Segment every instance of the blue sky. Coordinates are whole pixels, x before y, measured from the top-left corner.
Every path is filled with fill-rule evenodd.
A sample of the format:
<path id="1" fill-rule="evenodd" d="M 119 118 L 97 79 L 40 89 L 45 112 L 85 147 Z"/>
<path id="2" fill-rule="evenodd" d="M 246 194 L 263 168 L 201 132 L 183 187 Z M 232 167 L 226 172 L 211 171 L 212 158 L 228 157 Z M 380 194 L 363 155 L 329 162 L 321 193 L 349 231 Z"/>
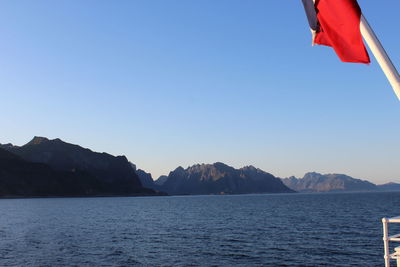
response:
<path id="1" fill-rule="evenodd" d="M 0 56 L 1 128 L 0 143 L 25 144 L 35 135 L 59 138 L 100 152 L 105 151 L 115 155 L 125 154 L 128 159 L 157 178 L 180 165 L 184 167 L 197 163 L 224 162 L 235 167 L 253 165 L 280 177 L 303 176 L 305 172 L 343 173 L 378 183 L 400 180 L 400 104 L 375 60 L 370 65 L 341 63 L 329 47 L 311 47 L 311 38 L 301 1 L 229 0 L 184 0 L 80 1 L 76 0 L 40 1 L 5 0 L 0 2 Z M 399 0 L 368 1 L 359 0 L 362 10 L 395 64 L 400 69 Z"/>

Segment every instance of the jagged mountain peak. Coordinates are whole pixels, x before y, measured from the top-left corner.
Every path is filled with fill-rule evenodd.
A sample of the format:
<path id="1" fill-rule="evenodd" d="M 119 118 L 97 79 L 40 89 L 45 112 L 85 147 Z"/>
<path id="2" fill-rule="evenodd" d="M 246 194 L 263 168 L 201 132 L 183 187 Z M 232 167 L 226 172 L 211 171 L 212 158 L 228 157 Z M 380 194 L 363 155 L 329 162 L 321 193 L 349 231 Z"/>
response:
<path id="1" fill-rule="evenodd" d="M 192 172 L 190 173 L 197 172 L 201 172 L 215 170 L 215 171 L 226 172 L 232 171 L 236 170 L 232 167 L 227 165 L 227 164 L 220 162 L 216 162 L 212 164 L 206 164 L 204 163 L 200 164 L 196 164 L 188 167 L 185 171 Z"/>
<path id="2" fill-rule="evenodd" d="M 252 165 L 248 165 L 243 167 L 240 169 L 247 170 L 254 170 L 252 171 L 260 170 Z"/>
<path id="3" fill-rule="evenodd" d="M 85 149 L 90 151 L 90 149 L 84 148 L 78 145 L 66 142 L 60 139 L 61 138 L 50 139 L 46 137 L 36 136 L 34 136 L 34 137 L 31 141 L 24 145 L 25 146 L 40 145 L 57 146 L 73 146 L 78 148 Z"/>
<path id="4" fill-rule="evenodd" d="M 174 171 L 171 172 L 174 173 L 181 173 L 185 171 L 185 170 L 182 166 L 178 166 Z"/>
<path id="5" fill-rule="evenodd" d="M 89 149 L 76 144 L 69 143 L 64 141 L 59 138 L 49 139 L 45 137 L 35 136 L 31 141 L 21 147 L 13 146 L 14 150 L 22 149 L 26 149 L 31 152 L 46 151 L 46 153 L 53 152 L 59 153 L 60 152 L 64 152 L 68 151 L 69 152 L 82 153 L 91 154 L 93 153 L 97 155 L 103 155 L 106 157 L 113 157 L 119 160 L 126 161 L 128 160 L 124 155 L 114 156 L 105 152 L 96 152 Z"/>
<path id="6" fill-rule="evenodd" d="M 313 177 L 318 177 L 323 176 L 321 173 L 313 171 L 314 172 L 309 172 L 305 173 L 304 177 L 302 178 Z"/>
<path id="7" fill-rule="evenodd" d="M 213 164 L 211 165 L 217 168 L 227 168 L 232 169 L 234 168 L 224 163 L 220 162 L 216 162 Z"/>
<path id="8" fill-rule="evenodd" d="M 6 144 L 0 144 L 0 148 L 1 147 L 7 150 L 11 149 L 15 147 L 19 147 L 18 146 L 14 146 L 12 143 L 8 143 Z"/>
<path id="9" fill-rule="evenodd" d="M 38 145 L 43 143 L 49 141 L 49 139 L 45 137 L 38 136 L 34 136 L 34 137 L 31 141 L 26 144 L 27 145 Z"/>
<path id="10" fill-rule="evenodd" d="M 271 174 L 269 173 L 264 171 L 259 168 L 256 167 L 252 165 L 247 165 L 249 166 L 245 166 L 239 169 L 240 171 L 245 172 L 260 173 L 267 174 Z"/>

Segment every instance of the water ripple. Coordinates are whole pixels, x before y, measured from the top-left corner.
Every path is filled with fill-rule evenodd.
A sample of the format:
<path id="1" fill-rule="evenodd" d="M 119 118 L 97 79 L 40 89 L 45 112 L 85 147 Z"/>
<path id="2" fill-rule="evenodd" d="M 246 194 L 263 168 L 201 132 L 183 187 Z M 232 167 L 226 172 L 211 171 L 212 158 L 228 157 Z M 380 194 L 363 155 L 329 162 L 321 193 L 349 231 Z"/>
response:
<path id="1" fill-rule="evenodd" d="M 400 215 L 400 193 L 358 193 L 354 194 L 302 194 L 214 196 L 153 197 L 139 198 L 72 198 L 0 200 L 0 266 L 52 266 L 167 266 L 383 266 L 381 217 Z"/>

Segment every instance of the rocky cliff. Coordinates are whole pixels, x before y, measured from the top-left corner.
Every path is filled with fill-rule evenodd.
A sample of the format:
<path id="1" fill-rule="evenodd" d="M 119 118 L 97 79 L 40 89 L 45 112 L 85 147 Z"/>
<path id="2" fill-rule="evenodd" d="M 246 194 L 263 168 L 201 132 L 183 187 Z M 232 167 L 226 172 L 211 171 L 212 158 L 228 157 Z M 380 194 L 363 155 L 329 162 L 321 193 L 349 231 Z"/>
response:
<path id="1" fill-rule="evenodd" d="M 194 165 L 185 169 L 179 167 L 170 173 L 167 178 L 162 178 L 165 180 L 161 185 L 162 190 L 170 194 L 233 194 L 256 193 L 288 193 L 293 191 L 285 186 L 280 180 L 272 175 L 252 166 L 248 166 L 240 169 L 236 169 L 220 162 L 212 164 L 202 164 Z"/>
<path id="2" fill-rule="evenodd" d="M 59 139 L 50 140 L 43 137 L 36 137 L 24 146 L 14 146 L 10 144 L 4 145 L 0 145 L 0 147 L 18 157 L 18 161 L 14 161 L 15 171 L 18 171 L 18 163 L 21 165 L 19 169 L 22 170 L 28 166 L 45 166 L 53 171 L 53 181 L 60 179 L 59 174 L 67 174 L 72 177 L 80 177 L 79 182 L 84 182 L 88 187 L 84 191 L 94 195 L 98 194 L 105 195 L 118 195 L 155 194 L 154 190 L 143 187 L 135 171 L 125 156 L 115 156 L 105 153 L 98 153 L 82 147 L 64 142 Z M 13 176 L 15 180 L 17 176 L 7 173 L 8 177 Z M 53 195 L 59 195 L 55 191 Z M 81 189 L 77 187 L 79 193 Z M 32 180 L 33 184 L 36 181 Z"/>

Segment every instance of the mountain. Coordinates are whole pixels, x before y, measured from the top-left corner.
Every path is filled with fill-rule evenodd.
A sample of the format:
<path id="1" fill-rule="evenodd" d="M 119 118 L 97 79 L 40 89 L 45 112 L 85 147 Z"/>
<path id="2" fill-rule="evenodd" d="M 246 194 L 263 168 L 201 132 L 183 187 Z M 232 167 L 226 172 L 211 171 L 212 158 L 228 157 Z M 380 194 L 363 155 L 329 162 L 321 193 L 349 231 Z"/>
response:
<path id="1" fill-rule="evenodd" d="M 21 160 L 18 156 L 2 148 L 0 148 L 0 160 L 10 160 L 8 161 L 15 160 Z"/>
<path id="2" fill-rule="evenodd" d="M 378 187 L 380 190 L 389 191 L 400 191 L 400 185 L 399 183 L 395 183 L 391 182 L 392 183 L 381 184 L 383 185 L 378 185 Z"/>
<path id="3" fill-rule="evenodd" d="M 154 184 L 154 182 L 151 174 L 144 171 L 140 169 L 139 169 L 135 171 L 137 172 L 136 173 L 143 186 L 149 188 L 153 188 Z"/>
<path id="4" fill-rule="evenodd" d="M 164 175 L 160 176 L 157 180 L 154 181 L 155 184 L 160 186 L 163 185 L 168 178 L 168 176 Z"/>
<path id="5" fill-rule="evenodd" d="M 34 163 L 26 161 L 14 154 L 1 148 L 0 149 L 0 197 L 22 197 L 45 196 L 86 196 L 95 195 L 101 193 L 104 189 L 103 185 L 94 178 L 86 173 L 77 171 L 76 172 L 60 171 L 53 170 L 50 166 L 42 163 Z"/>
<path id="6" fill-rule="evenodd" d="M 212 164 L 202 164 L 194 165 L 185 169 L 179 167 L 170 173 L 164 183 L 160 186 L 163 191 L 172 194 L 232 194 L 257 193 L 288 193 L 293 191 L 288 188 L 277 178 L 272 175 L 252 166 L 245 167 L 240 169 L 236 169 L 220 162 Z"/>
<path id="7" fill-rule="evenodd" d="M 94 188 L 98 188 L 94 185 L 97 184 L 101 187 L 93 191 L 99 194 L 108 195 L 125 195 L 148 194 L 155 194 L 154 190 L 143 187 L 135 171 L 125 156 L 118 156 L 116 157 L 106 153 L 98 153 L 82 147 L 64 142 L 59 139 L 50 140 L 44 137 L 34 137 L 30 142 L 23 146 L 14 146 L 10 144 L 4 145 L 0 145 L 0 147 L 16 155 L 25 162 L 36 163 L 40 163 L 49 167 L 54 171 L 66 173 L 76 173 L 85 174 L 93 183 Z M 59 177 L 55 175 L 55 180 Z"/>
<path id="8" fill-rule="evenodd" d="M 291 177 L 282 179 L 283 183 L 290 188 L 296 191 L 301 192 L 320 192 L 343 191 L 363 191 L 378 190 L 376 185 L 367 181 L 362 180 L 353 178 L 349 176 L 342 174 L 322 174 L 314 172 L 309 172 L 311 173 L 306 173 L 304 177 L 300 179 L 293 176 Z"/>

